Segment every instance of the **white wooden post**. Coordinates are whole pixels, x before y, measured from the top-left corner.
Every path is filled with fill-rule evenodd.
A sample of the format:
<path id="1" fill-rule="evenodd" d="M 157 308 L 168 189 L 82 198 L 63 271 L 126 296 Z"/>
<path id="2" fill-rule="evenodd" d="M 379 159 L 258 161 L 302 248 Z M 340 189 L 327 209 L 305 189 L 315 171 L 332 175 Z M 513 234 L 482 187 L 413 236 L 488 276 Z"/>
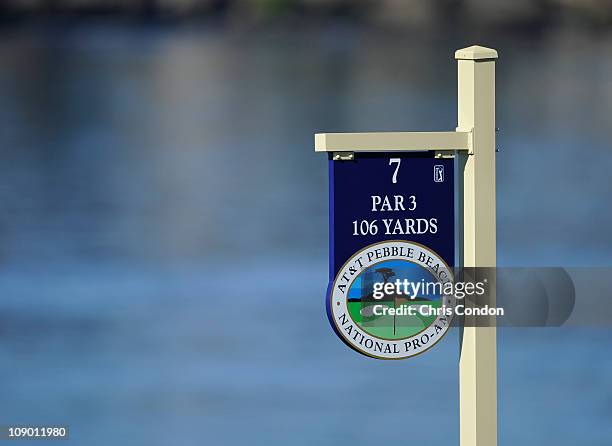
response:
<path id="1" fill-rule="evenodd" d="M 495 50 L 477 46 L 456 51 L 455 56 L 458 62 L 458 131 L 472 131 L 471 147 L 468 152 L 459 152 L 460 169 L 463 169 L 463 260 L 463 267 L 495 267 L 496 260 L 495 126 L 495 60 L 498 54 Z M 467 327 L 463 329 L 460 358 L 460 446 L 495 446 L 497 442 L 497 386 L 496 327 Z M 490 305 L 495 305 L 494 281 L 489 280 Z"/>
<path id="2" fill-rule="evenodd" d="M 353 152 L 421 151 L 428 150 L 440 151 L 440 156 L 451 150 L 458 154 L 460 170 L 463 174 L 461 187 L 463 216 L 462 225 L 463 236 L 461 245 L 462 265 L 468 267 L 496 267 L 495 116 L 495 63 L 497 51 L 477 45 L 456 51 L 455 57 L 458 61 L 458 126 L 455 132 L 331 133 L 315 134 L 315 150 L 319 152 L 332 152 L 340 159 L 352 159 Z M 493 323 L 491 327 L 463 327 L 459 370 L 460 380 L 460 446 L 497 446 L 497 390 L 496 329 Z M 494 276 L 489 275 L 489 305 L 495 306 L 495 283 Z"/>

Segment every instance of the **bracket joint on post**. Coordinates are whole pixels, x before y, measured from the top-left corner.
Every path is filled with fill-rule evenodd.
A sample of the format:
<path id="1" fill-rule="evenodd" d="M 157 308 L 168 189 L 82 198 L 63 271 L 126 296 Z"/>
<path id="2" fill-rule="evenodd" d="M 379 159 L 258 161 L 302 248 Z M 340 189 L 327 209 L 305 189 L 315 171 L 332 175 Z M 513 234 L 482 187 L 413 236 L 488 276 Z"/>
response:
<path id="1" fill-rule="evenodd" d="M 474 137 L 474 128 L 464 129 L 457 127 L 456 130 L 458 132 L 462 132 L 467 134 L 467 154 L 470 155 L 474 155 L 474 143 L 473 145 Z"/>

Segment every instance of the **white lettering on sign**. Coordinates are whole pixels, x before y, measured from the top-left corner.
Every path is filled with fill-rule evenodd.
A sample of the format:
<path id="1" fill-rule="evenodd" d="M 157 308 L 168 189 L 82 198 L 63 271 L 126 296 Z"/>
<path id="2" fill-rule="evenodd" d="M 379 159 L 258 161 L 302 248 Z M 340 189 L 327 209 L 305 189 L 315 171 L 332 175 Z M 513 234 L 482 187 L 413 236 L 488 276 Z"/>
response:
<path id="1" fill-rule="evenodd" d="M 383 218 L 380 225 L 378 220 L 357 220 L 353 221 L 353 236 L 370 236 L 378 234 L 380 231 L 384 231 L 384 235 L 389 235 L 436 234 L 438 230 L 438 223 L 437 218 Z M 416 196 L 412 195 L 408 196 L 398 195 L 371 195 L 371 212 L 403 212 L 416 210 L 417 206 Z"/>
<path id="2" fill-rule="evenodd" d="M 404 203 L 404 196 L 400 195 L 393 195 L 392 201 L 386 194 L 384 198 L 378 195 L 371 195 L 372 208 L 372 212 L 404 211 L 406 210 Z M 416 196 L 409 196 L 408 199 L 409 203 L 407 209 L 411 211 L 416 209 Z"/>
<path id="3" fill-rule="evenodd" d="M 392 164 L 397 164 L 397 167 L 396 167 L 392 176 L 392 183 L 395 184 L 397 183 L 397 176 L 401 162 L 401 158 L 391 158 L 389 159 L 389 163 L 390 167 Z"/>

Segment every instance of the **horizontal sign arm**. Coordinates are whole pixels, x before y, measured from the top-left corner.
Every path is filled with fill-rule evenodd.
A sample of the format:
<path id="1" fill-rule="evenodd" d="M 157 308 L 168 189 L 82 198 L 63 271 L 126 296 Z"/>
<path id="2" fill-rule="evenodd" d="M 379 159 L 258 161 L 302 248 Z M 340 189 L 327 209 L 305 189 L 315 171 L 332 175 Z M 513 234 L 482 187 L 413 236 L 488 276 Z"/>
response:
<path id="1" fill-rule="evenodd" d="M 470 150 L 471 132 L 459 131 L 452 132 L 384 132 L 362 133 L 321 133 L 315 134 L 315 152 L 338 152 L 347 151 L 351 152 L 400 151 L 456 150 Z"/>

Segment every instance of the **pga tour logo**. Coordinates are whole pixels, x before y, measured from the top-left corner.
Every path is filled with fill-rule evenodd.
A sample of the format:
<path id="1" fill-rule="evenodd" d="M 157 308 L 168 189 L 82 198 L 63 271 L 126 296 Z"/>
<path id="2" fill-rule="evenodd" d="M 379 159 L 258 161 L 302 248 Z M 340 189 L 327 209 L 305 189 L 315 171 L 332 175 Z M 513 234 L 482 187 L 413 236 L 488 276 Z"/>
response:
<path id="1" fill-rule="evenodd" d="M 455 307 L 455 296 L 451 293 L 405 293 L 394 286 L 403 283 L 433 283 L 446 284 L 454 282 L 452 271 L 437 253 L 424 246 L 413 242 L 396 240 L 376 243 L 365 248 L 354 254 L 339 271 L 328 294 L 327 306 L 329 319 L 337 335 L 352 348 L 365 355 L 380 359 L 402 359 L 417 355 L 429 349 L 443 337 L 451 324 L 452 314 L 444 310 Z M 388 292 L 381 294 L 379 290 L 398 290 Z"/>
<path id="2" fill-rule="evenodd" d="M 434 165 L 434 182 L 440 183 L 444 182 L 444 166 L 442 165 Z"/>

